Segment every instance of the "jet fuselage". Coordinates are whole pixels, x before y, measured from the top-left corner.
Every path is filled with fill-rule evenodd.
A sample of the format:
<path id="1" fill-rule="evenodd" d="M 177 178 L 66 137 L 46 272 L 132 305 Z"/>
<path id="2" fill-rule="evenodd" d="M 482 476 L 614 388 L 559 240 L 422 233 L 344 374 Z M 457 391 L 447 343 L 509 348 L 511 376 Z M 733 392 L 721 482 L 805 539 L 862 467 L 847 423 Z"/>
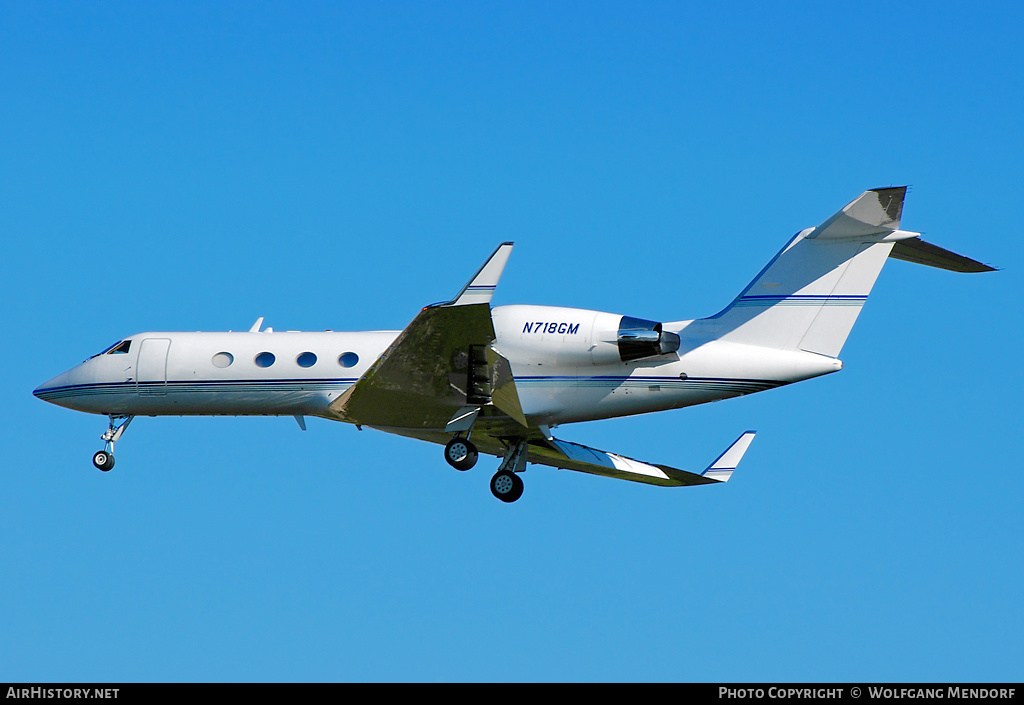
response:
<path id="1" fill-rule="evenodd" d="M 398 330 L 361 332 L 157 332 L 138 333 L 38 387 L 34 394 L 43 399 L 75 410 L 108 415 L 294 415 L 329 416 L 328 406 L 360 378 L 398 336 Z M 539 306 L 494 307 L 495 348 L 510 361 L 524 412 L 532 424 L 552 425 L 678 408 L 765 390 L 841 369 L 839 360 L 801 351 L 774 351 L 686 335 L 690 321 L 665 324 L 665 329 L 680 336 L 680 347 L 674 352 L 622 362 L 615 338 L 622 315 L 576 309 Z"/>

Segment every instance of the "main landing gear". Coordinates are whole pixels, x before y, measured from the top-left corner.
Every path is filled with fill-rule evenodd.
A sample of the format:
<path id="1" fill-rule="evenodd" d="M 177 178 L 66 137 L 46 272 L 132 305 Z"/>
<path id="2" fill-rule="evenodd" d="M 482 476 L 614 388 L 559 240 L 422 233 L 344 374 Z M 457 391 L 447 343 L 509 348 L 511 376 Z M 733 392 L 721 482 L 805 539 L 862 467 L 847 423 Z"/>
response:
<path id="1" fill-rule="evenodd" d="M 511 503 L 517 500 L 522 496 L 524 489 L 524 484 L 521 478 L 513 472 L 501 470 L 496 473 L 492 478 L 490 482 L 490 488 L 493 495 L 500 500 L 507 503 Z"/>
<path id="2" fill-rule="evenodd" d="M 490 481 L 490 488 L 493 495 L 500 500 L 507 503 L 515 502 L 523 495 L 524 483 L 518 474 L 525 471 L 527 456 L 527 439 L 516 439 L 509 446 L 497 471 Z M 477 462 L 478 452 L 473 443 L 467 439 L 457 435 L 447 443 L 444 454 L 446 460 L 453 468 L 462 471 L 472 468 Z"/>
<path id="3" fill-rule="evenodd" d="M 464 471 L 471 469 L 476 464 L 478 457 L 478 453 L 475 445 L 466 438 L 456 436 L 448 442 L 445 448 L 445 459 L 455 470 Z"/>
<path id="4" fill-rule="evenodd" d="M 105 443 L 104 449 L 93 454 L 93 464 L 100 470 L 106 472 L 110 470 L 114 467 L 115 461 L 113 451 L 114 444 L 120 437 L 134 418 L 134 416 L 121 417 L 121 416 L 108 415 L 109 421 L 109 429 L 100 437 Z M 117 419 L 123 419 L 120 424 L 114 424 Z"/>

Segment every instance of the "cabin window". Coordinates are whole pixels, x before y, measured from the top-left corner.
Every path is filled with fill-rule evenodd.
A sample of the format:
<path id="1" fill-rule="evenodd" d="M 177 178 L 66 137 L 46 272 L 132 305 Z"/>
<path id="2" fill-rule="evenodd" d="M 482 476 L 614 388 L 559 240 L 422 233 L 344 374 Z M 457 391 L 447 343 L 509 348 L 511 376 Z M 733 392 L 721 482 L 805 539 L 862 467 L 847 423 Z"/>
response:
<path id="1" fill-rule="evenodd" d="M 317 359 L 316 355 L 311 352 L 302 352 L 296 359 L 297 364 L 303 368 L 307 368 L 312 367 L 316 363 Z"/>
<path id="2" fill-rule="evenodd" d="M 353 352 L 346 352 L 339 356 L 338 361 L 341 366 L 345 368 L 349 368 L 354 366 L 358 363 L 359 359 L 358 355 Z"/>
<path id="3" fill-rule="evenodd" d="M 226 368 L 232 364 L 233 360 L 233 354 L 226 352 L 218 352 L 212 357 L 212 362 L 215 367 L 222 368 Z"/>
<path id="4" fill-rule="evenodd" d="M 273 365 L 276 359 L 272 353 L 268 352 L 260 352 L 254 359 L 255 364 L 259 367 L 263 368 L 267 368 Z"/>

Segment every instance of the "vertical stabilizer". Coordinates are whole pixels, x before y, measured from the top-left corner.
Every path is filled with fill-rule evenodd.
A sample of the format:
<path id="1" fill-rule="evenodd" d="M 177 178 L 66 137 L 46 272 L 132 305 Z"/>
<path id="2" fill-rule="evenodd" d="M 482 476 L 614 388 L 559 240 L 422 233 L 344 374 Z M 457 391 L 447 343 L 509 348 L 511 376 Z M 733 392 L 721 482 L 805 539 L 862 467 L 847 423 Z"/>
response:
<path id="1" fill-rule="evenodd" d="M 895 242 L 914 235 L 899 230 L 905 187 L 868 190 L 819 226 L 799 232 L 727 309 L 702 323 L 713 326 L 717 338 L 729 341 L 788 350 L 802 350 L 832 357 L 838 356 Z"/>
<path id="2" fill-rule="evenodd" d="M 832 357 L 838 356 L 887 258 L 891 257 L 958 272 L 995 271 L 992 267 L 925 242 L 918 233 L 901 230 L 900 225 L 906 186 L 868 190 L 816 228 L 809 228 L 798 233 L 727 308 L 715 316 L 693 322 L 704 336 L 739 343 L 786 350 L 800 350 Z"/>

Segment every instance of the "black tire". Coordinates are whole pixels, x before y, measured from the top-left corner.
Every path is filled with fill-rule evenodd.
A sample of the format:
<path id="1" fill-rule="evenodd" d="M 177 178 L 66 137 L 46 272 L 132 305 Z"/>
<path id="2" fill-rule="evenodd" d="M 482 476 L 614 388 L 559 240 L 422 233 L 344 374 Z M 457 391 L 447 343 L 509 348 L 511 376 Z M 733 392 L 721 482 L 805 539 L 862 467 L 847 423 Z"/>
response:
<path id="1" fill-rule="evenodd" d="M 493 495 L 500 500 L 507 503 L 511 503 L 517 500 L 522 496 L 524 489 L 524 484 L 522 480 L 516 473 L 505 471 L 500 471 L 491 478 L 490 487 Z"/>
<path id="2" fill-rule="evenodd" d="M 114 467 L 115 460 L 113 455 L 105 451 L 97 451 L 93 457 L 93 464 L 100 470 L 106 472 L 110 470 Z"/>
<path id="3" fill-rule="evenodd" d="M 471 469 L 476 464 L 478 457 L 478 452 L 475 446 L 469 440 L 461 438 L 454 438 L 446 444 L 444 454 L 446 460 L 455 470 L 464 471 Z"/>

